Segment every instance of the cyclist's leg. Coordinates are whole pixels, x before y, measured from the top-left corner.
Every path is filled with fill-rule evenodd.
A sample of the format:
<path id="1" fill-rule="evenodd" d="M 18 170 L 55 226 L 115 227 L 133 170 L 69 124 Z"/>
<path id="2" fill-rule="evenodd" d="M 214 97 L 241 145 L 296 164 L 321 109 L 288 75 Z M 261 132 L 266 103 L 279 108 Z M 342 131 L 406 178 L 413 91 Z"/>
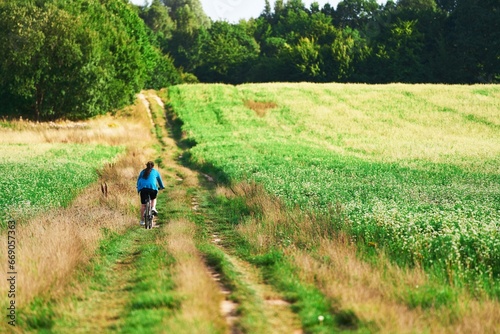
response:
<path id="1" fill-rule="evenodd" d="M 153 212 L 157 213 L 156 207 L 157 197 L 158 191 L 154 190 L 152 190 L 151 193 L 151 206 L 153 210 Z"/>

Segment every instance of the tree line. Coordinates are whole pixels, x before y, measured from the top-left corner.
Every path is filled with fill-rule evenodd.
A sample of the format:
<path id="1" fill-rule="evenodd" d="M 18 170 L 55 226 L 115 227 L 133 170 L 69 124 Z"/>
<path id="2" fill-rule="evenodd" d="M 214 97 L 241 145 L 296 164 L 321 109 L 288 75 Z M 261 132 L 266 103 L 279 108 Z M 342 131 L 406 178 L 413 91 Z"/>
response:
<path id="1" fill-rule="evenodd" d="M 140 18 L 137 9 L 124 0 L 0 0 L 0 115 L 21 116 L 36 120 L 50 120 L 62 118 L 81 119 L 105 113 L 131 103 L 136 93 L 144 87 L 158 88 L 178 82 L 178 73 L 173 64 L 172 59 L 162 53 L 153 34 Z"/>
<path id="2" fill-rule="evenodd" d="M 223 82 L 230 83 L 288 81 L 388 83 L 393 82 L 418 83 L 457 83 L 464 84 L 500 81 L 500 2 L 496 0 L 406 0 L 388 1 L 383 5 L 379 5 L 376 0 L 343 0 L 335 8 L 328 3 L 321 8 L 316 2 L 307 8 L 301 0 L 275 1 L 273 9 L 267 0 L 260 17 L 233 24 L 222 21 L 209 23 L 194 11 L 190 13 L 188 8 L 198 8 L 199 0 L 153 0 L 151 5 L 142 9 L 141 15 L 161 40 L 162 50 L 173 57 L 176 66 L 192 74 L 201 82 Z M 170 23 L 161 26 L 153 22 L 162 16 L 169 19 L 161 21 Z"/>
<path id="3" fill-rule="evenodd" d="M 0 114 L 25 117 L 37 120 L 49 120 L 61 118 L 80 119 L 104 113 L 124 106 L 132 102 L 136 93 L 143 88 L 159 88 L 183 82 L 218 82 L 229 83 L 290 81 L 387 83 L 392 82 L 419 83 L 465 83 L 500 82 L 500 3 L 496 0 L 396 0 L 380 5 L 374 0 L 343 0 L 335 8 L 329 4 L 320 7 L 316 2 L 307 8 L 301 0 L 276 0 L 273 7 L 268 0 L 259 17 L 234 23 L 210 20 L 204 12 L 199 0 L 154 0 L 145 6 L 133 6 L 126 0 L 0 0 Z"/>

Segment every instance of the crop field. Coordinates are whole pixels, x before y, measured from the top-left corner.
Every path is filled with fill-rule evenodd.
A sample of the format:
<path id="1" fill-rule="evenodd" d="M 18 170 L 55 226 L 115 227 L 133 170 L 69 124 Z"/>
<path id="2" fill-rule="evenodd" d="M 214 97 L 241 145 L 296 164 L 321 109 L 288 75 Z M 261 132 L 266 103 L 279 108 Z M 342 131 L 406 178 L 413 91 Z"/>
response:
<path id="1" fill-rule="evenodd" d="M 190 150 L 192 161 L 218 172 L 219 178 L 233 181 L 252 180 L 264 186 L 267 191 L 281 198 L 291 207 L 326 213 L 333 207 L 340 207 L 347 220 L 335 227 L 346 232 L 358 243 L 383 249 L 397 262 L 403 265 L 420 266 L 437 273 L 449 283 L 468 285 L 487 291 L 492 295 L 500 296 L 500 89 L 497 85 L 463 86 L 394 84 L 390 85 L 284 84 L 214 85 L 185 85 L 173 87 L 169 93 L 172 108 L 183 122 L 182 129 L 190 141 L 196 144 Z"/>
<path id="2" fill-rule="evenodd" d="M 0 191 L 2 195 L 0 199 L 0 218 L 4 221 L 9 218 L 33 214 L 47 209 L 67 205 L 78 193 L 92 182 L 96 181 L 98 176 L 97 171 L 104 163 L 112 161 L 119 153 L 123 151 L 123 147 L 86 144 L 58 144 L 40 143 L 38 144 L 2 144 L 0 154 L 0 173 L 2 177 L 0 181 Z"/>

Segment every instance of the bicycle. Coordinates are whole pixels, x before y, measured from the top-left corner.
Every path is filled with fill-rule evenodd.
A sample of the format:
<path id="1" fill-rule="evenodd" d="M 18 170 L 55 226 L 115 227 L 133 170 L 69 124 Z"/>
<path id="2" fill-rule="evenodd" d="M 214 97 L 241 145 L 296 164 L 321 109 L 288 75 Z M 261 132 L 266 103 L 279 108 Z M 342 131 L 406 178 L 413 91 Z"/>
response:
<path id="1" fill-rule="evenodd" d="M 154 217 L 152 209 L 150 196 L 148 195 L 144 212 L 144 223 L 145 229 L 152 229 L 153 225 L 153 219 Z"/>

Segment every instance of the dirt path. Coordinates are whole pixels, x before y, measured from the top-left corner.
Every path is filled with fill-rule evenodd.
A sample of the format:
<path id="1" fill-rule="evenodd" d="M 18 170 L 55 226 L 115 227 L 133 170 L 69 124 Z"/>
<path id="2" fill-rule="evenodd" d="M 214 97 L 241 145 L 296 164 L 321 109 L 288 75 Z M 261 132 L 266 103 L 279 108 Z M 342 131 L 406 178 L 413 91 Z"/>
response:
<path id="1" fill-rule="evenodd" d="M 149 118 L 151 122 L 151 126 L 154 127 L 154 122 L 151 111 L 150 104 L 144 93 L 141 92 L 141 93 L 137 95 L 137 96 L 140 101 L 145 107 L 147 111 Z"/>
<path id="2" fill-rule="evenodd" d="M 209 232 L 211 237 L 211 242 L 219 248 L 224 254 L 225 260 L 228 261 L 237 273 L 241 284 L 253 294 L 252 302 L 257 310 L 255 310 L 264 316 L 267 329 L 264 333 L 283 334 L 302 334 L 301 323 L 296 313 L 292 313 L 291 304 L 283 299 L 283 297 L 272 287 L 264 282 L 260 270 L 251 264 L 231 254 L 230 250 L 224 247 L 224 239 L 217 233 Z M 219 285 L 222 294 L 226 297 L 221 303 L 220 308 L 227 322 L 231 329 L 231 333 L 240 333 L 238 323 L 240 320 L 238 313 L 239 305 L 231 299 L 232 291 L 221 283 Z M 193 211 L 200 215 L 204 215 L 203 209 L 200 208 L 196 197 L 193 197 L 191 201 Z M 212 272 L 213 279 L 218 282 L 220 281 L 220 274 L 212 269 L 208 270 Z M 208 217 L 205 217 L 206 225 L 210 232 L 210 221 Z M 213 182 L 205 176 L 204 176 L 207 182 Z"/>
<path id="3" fill-rule="evenodd" d="M 237 272 L 241 284 L 247 288 L 253 296 L 252 301 L 252 308 L 264 316 L 267 327 L 263 332 L 270 333 L 277 333 L 298 334 L 302 333 L 301 324 L 297 315 L 292 312 L 290 304 L 284 301 L 283 297 L 264 281 L 259 270 L 254 266 L 230 254 L 230 250 L 224 248 L 220 239 L 217 235 L 212 235 L 211 242 L 218 247 Z M 180 201 L 189 205 L 191 212 L 206 221 L 203 228 L 211 236 L 209 220 L 200 203 L 199 196 L 209 191 L 213 183 L 213 179 L 208 175 L 187 169 L 177 161 L 178 155 L 172 155 L 168 157 L 163 157 L 167 166 L 175 171 L 175 175 L 184 175 L 181 179 L 176 176 L 176 191 L 183 189 Z M 226 322 L 229 333 L 239 333 L 241 328 L 240 321 L 246 316 L 242 313 L 244 309 L 233 300 L 231 290 L 219 281 L 223 273 L 216 272 L 213 268 L 205 266 L 203 270 L 209 274 L 217 285 L 219 292 L 222 296 L 219 309 Z M 148 93 L 148 99 L 150 104 L 156 103 L 164 109 L 163 101 L 155 94 Z M 166 145 L 176 145 L 172 137 L 164 140 Z M 174 147 L 169 147 L 167 151 L 172 151 Z M 189 195 L 194 193 L 198 195 Z"/>
<path id="4" fill-rule="evenodd" d="M 205 263 L 203 254 L 197 249 L 195 236 L 200 228 L 209 231 L 209 227 L 194 222 L 206 218 L 196 195 L 211 191 L 200 184 L 199 180 L 213 182 L 209 177 L 186 168 L 177 162 L 178 150 L 173 139 L 168 137 L 164 128 L 164 137 L 161 142 L 163 154 L 161 158 L 164 172 L 164 180 L 167 190 L 159 197 L 160 227 L 150 232 L 135 226 L 123 235 L 115 237 L 113 246 L 94 260 L 91 275 L 74 284 L 65 300 L 61 302 L 51 330 L 55 333 L 80 333 L 127 332 L 131 329 L 153 333 L 159 332 L 184 333 L 241 333 L 252 327 L 241 323 L 252 321 L 257 314 L 260 327 L 255 333 L 277 333 L 298 334 L 302 333 L 300 320 L 280 294 L 264 282 L 259 269 L 231 254 L 230 250 L 221 246 L 221 240 L 216 234 L 208 241 L 218 248 L 237 273 L 238 281 L 235 285 L 244 286 L 250 298 L 243 305 L 232 297 L 233 293 L 220 279 L 223 274 Z M 171 259 L 160 263 L 158 269 L 151 269 L 155 277 L 143 277 L 137 281 L 137 272 L 146 255 L 145 250 L 153 243 L 164 251 L 163 256 Z M 153 124 L 161 122 L 151 110 L 157 104 L 163 108 L 163 101 L 149 90 L 138 97 L 147 108 Z M 143 283 L 151 279 L 159 283 L 156 288 L 168 296 L 160 298 L 154 293 L 142 299 L 136 296 Z M 143 314 L 138 320 L 134 318 L 135 308 Z M 187 220 L 188 216 L 199 218 Z M 157 309 L 164 309 L 159 314 Z M 246 314 L 249 309 L 252 315 Z"/>
<path id="5" fill-rule="evenodd" d="M 264 283 L 259 271 L 252 265 L 235 257 L 231 256 L 226 253 L 225 255 L 227 259 L 235 268 L 237 272 L 241 274 L 241 278 L 244 284 L 248 286 L 251 290 L 255 292 L 256 299 L 261 305 L 263 313 L 268 323 L 269 333 L 278 334 L 302 334 L 301 324 L 296 314 L 292 312 L 290 303 L 286 302 L 272 287 Z M 233 302 L 225 300 L 230 303 Z M 231 313 L 228 315 L 231 317 Z"/>

